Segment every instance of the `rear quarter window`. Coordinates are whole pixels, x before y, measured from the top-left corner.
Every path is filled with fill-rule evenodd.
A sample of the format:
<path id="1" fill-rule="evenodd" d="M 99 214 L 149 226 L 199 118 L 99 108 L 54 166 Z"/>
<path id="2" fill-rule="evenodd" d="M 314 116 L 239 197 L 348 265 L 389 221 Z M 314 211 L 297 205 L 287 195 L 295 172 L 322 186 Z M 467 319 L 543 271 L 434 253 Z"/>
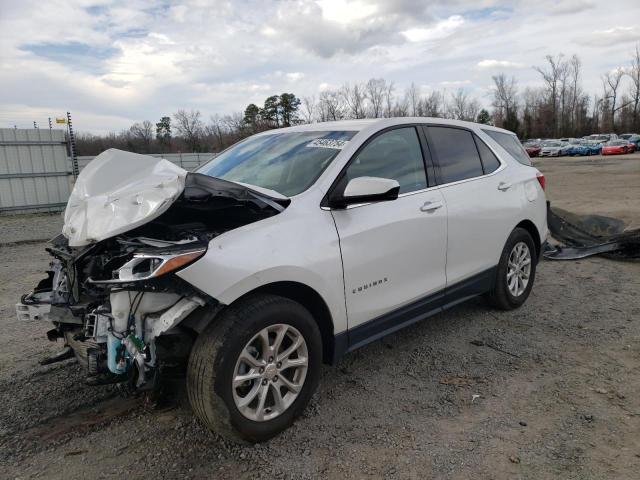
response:
<path id="1" fill-rule="evenodd" d="M 494 140 L 514 158 L 520 163 L 524 165 L 531 166 L 531 160 L 515 134 L 511 134 L 490 130 L 483 129 L 483 132 L 490 136 Z"/>
<path id="2" fill-rule="evenodd" d="M 500 167 L 500 162 L 494 154 L 486 144 L 478 137 L 474 134 L 474 139 L 483 165 L 484 173 L 487 174 L 492 173 Z"/>

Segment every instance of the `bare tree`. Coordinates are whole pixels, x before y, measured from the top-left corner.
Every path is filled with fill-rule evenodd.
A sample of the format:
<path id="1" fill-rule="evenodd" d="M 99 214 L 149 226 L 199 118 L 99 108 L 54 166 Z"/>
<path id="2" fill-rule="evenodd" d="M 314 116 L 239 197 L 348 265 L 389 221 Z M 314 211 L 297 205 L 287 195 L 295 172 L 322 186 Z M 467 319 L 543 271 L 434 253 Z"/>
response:
<path id="1" fill-rule="evenodd" d="M 344 118 L 344 106 L 342 102 L 342 96 L 337 91 L 331 90 L 326 90 L 321 92 L 319 100 L 319 112 L 321 121 L 335 121 Z"/>
<path id="2" fill-rule="evenodd" d="M 199 110 L 192 110 L 188 112 L 182 109 L 175 112 L 173 116 L 176 123 L 175 127 L 177 131 L 185 140 L 191 151 L 196 152 L 199 150 L 200 144 L 200 140 L 203 130 L 203 123 L 201 119 L 201 114 Z"/>
<path id="3" fill-rule="evenodd" d="M 381 78 L 377 79 L 372 78 L 367 83 L 365 87 L 366 93 L 366 97 L 368 98 L 371 108 L 371 116 L 375 118 L 379 118 L 383 116 L 385 95 L 387 91 L 387 85 L 385 80 Z"/>
<path id="4" fill-rule="evenodd" d="M 388 118 L 393 116 L 392 115 L 394 97 L 393 92 L 395 87 L 393 82 L 389 82 L 386 87 L 384 94 L 385 107 L 385 111 L 384 116 Z"/>
<path id="5" fill-rule="evenodd" d="M 224 144 L 223 139 L 223 134 L 225 133 L 223 130 L 222 118 L 217 114 L 210 116 L 210 123 L 205 128 L 205 134 L 211 137 L 215 140 L 215 144 L 220 148 L 222 148 Z"/>
<path id="6" fill-rule="evenodd" d="M 244 117 L 243 112 L 234 112 L 234 113 L 226 115 L 222 117 L 222 123 L 228 131 L 237 131 L 242 129 L 244 125 L 243 121 Z"/>
<path id="7" fill-rule="evenodd" d="M 396 101 L 392 108 L 390 117 L 404 117 L 409 116 L 410 112 L 410 108 L 406 98 Z"/>
<path id="8" fill-rule="evenodd" d="M 356 83 L 351 87 L 349 83 L 345 83 L 340 91 L 344 102 L 348 110 L 349 117 L 356 119 L 360 119 L 365 118 L 366 110 L 365 101 L 366 103 L 365 89 L 363 85 Z"/>
<path id="9" fill-rule="evenodd" d="M 412 82 L 410 86 L 405 90 L 405 98 L 408 105 L 411 116 L 417 116 L 417 110 L 418 104 L 420 100 L 420 96 L 419 91 L 414 82 Z"/>
<path id="10" fill-rule="evenodd" d="M 517 130 L 517 95 L 518 91 L 517 84 L 515 77 L 507 78 L 505 74 L 501 73 L 492 77 L 494 82 L 493 96 L 493 100 L 492 104 L 495 110 L 494 117 L 496 125 L 513 130 Z"/>
<path id="11" fill-rule="evenodd" d="M 468 93 L 463 89 L 461 88 L 451 95 L 451 101 L 449 104 L 449 116 L 454 119 L 469 121 L 475 121 L 476 118 L 480 109 L 479 102 L 475 99 L 471 99 Z"/>
<path id="12" fill-rule="evenodd" d="M 445 106 L 446 102 L 444 93 L 439 91 L 434 90 L 425 98 L 421 102 L 421 111 L 422 115 L 430 117 L 444 117 Z"/>
<path id="13" fill-rule="evenodd" d="M 599 131 L 601 126 L 600 117 L 601 105 L 603 99 L 597 95 L 593 95 L 593 105 L 591 117 L 592 121 L 592 127 L 593 131 Z"/>
<path id="14" fill-rule="evenodd" d="M 571 135 L 575 134 L 577 128 L 580 120 L 578 106 L 584 101 L 580 85 L 582 64 L 580 58 L 574 54 L 569 61 L 569 69 L 571 80 L 571 95 L 570 122 Z"/>
<path id="15" fill-rule="evenodd" d="M 545 57 L 549 65 L 549 69 L 544 69 L 541 67 L 534 67 L 535 70 L 540 73 L 544 81 L 547 85 L 549 102 L 551 106 L 552 122 L 552 135 L 555 136 L 558 132 L 558 103 L 559 91 L 561 87 L 561 79 L 565 76 L 567 68 L 567 63 L 564 59 L 564 55 L 562 53 L 555 57 L 548 55 Z"/>
<path id="16" fill-rule="evenodd" d="M 615 131 L 615 114 L 617 109 L 616 106 L 619 87 L 625 72 L 623 68 L 618 67 L 614 70 L 603 75 L 602 79 L 605 96 L 609 101 L 611 129 Z"/>
<path id="17" fill-rule="evenodd" d="M 146 120 L 140 123 L 137 122 L 132 125 L 129 130 L 129 134 L 140 143 L 143 147 L 143 151 L 149 153 L 150 149 L 154 136 L 154 126 L 151 121 Z"/>
<path id="18" fill-rule="evenodd" d="M 629 92 L 633 106 L 632 127 L 634 131 L 640 130 L 640 44 L 635 47 L 634 57 L 633 55 L 630 69 L 628 73 L 633 83 Z"/>
<path id="19" fill-rule="evenodd" d="M 302 114 L 304 118 L 305 122 L 309 124 L 314 122 L 317 108 L 317 105 L 315 95 L 310 95 L 312 96 L 307 96 L 302 98 Z"/>

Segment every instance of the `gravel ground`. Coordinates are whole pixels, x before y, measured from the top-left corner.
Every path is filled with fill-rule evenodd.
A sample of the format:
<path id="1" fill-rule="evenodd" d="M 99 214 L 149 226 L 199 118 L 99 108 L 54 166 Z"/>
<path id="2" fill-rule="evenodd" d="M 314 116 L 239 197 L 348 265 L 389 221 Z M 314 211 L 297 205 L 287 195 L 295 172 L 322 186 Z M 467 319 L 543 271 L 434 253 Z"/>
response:
<path id="1" fill-rule="evenodd" d="M 41 368 L 36 361 L 62 346 L 47 342 L 44 335 L 49 326 L 40 322 L 18 322 L 14 317 L 14 303 L 39 279 L 48 259 L 42 244 L 30 242 L 54 235 L 60 228 L 59 216 L 0 217 L 0 374 L 0 478 L 232 478 L 331 478 L 536 478 L 637 478 L 640 459 L 640 263 L 593 258 L 574 262 L 542 262 L 530 300 L 515 312 L 496 312 L 477 299 L 370 345 L 346 357 L 336 368 L 325 367 L 318 392 L 302 418 L 290 429 L 267 443 L 250 447 L 230 444 L 204 429 L 192 416 L 179 384 L 171 398 L 155 404 L 143 398 L 121 398 L 113 387 L 85 387 L 81 367 L 72 360 Z M 535 163 L 546 174 L 551 201 L 570 210 L 581 197 L 580 208 L 596 213 L 614 213 L 631 223 L 640 221 L 638 182 L 640 160 L 628 156 L 596 161 L 586 170 L 581 160 L 544 159 Z M 619 197 L 601 207 L 599 189 Z"/>

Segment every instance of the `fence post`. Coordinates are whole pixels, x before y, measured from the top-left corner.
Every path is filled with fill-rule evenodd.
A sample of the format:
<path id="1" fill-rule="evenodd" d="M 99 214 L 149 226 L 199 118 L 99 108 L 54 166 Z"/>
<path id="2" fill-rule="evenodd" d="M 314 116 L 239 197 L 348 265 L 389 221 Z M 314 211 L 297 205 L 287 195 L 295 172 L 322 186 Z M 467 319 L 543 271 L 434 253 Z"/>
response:
<path id="1" fill-rule="evenodd" d="M 72 172 L 75 180 L 79 174 L 79 170 L 77 158 L 75 138 L 72 125 L 71 116 L 70 112 L 67 112 L 67 123 L 69 135 L 70 149 L 71 156 L 72 160 Z"/>

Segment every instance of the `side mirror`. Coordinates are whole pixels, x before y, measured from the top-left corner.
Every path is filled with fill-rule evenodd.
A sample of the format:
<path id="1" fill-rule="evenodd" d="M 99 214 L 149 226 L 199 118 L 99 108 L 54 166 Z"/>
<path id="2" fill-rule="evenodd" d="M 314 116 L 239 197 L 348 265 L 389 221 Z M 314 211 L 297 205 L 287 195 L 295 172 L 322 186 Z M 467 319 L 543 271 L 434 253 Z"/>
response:
<path id="1" fill-rule="evenodd" d="M 400 186 L 396 180 L 376 177 L 358 177 L 350 180 L 346 186 L 344 192 L 331 201 L 331 207 L 336 208 L 344 208 L 348 205 L 353 204 L 376 202 L 394 200 L 398 198 Z"/>

